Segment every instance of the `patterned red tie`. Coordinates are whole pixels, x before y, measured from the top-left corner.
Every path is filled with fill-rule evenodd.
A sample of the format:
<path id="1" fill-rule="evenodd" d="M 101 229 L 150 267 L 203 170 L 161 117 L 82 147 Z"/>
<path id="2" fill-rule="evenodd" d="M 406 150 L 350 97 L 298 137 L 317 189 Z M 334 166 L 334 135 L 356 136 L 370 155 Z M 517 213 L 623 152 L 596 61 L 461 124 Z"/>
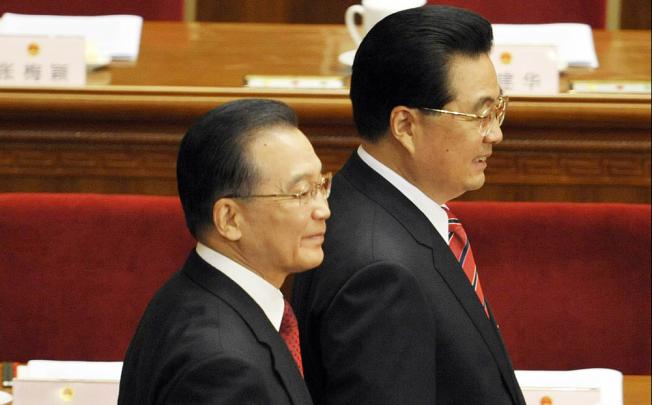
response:
<path id="1" fill-rule="evenodd" d="M 489 315 L 483 292 L 478 275 L 476 265 L 467 235 L 460 221 L 450 210 L 447 206 L 442 206 L 448 215 L 449 233 L 448 231 L 449 245 L 451 250 L 459 262 L 476 293 L 476 294 L 488 317 Z"/>
<path id="2" fill-rule="evenodd" d="M 289 302 L 284 300 L 285 303 L 283 316 L 279 332 L 286 344 L 295 361 L 302 376 L 303 376 L 303 370 L 300 345 L 299 337 L 298 324 L 296 317 Z"/>

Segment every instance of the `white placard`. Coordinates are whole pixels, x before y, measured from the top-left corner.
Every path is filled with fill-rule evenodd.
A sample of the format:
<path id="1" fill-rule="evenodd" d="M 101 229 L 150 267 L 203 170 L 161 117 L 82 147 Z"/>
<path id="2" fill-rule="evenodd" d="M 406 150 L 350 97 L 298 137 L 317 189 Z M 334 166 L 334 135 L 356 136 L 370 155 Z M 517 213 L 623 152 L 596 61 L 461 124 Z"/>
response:
<path id="1" fill-rule="evenodd" d="M 119 391 L 119 383 L 122 367 L 122 362 L 57 361 L 45 360 L 31 360 L 25 365 L 18 365 L 17 376 L 13 380 L 13 387 L 14 405 L 20 405 L 116 405 Z"/>
<path id="2" fill-rule="evenodd" d="M 84 37 L 50 37 L 28 36 L 0 36 L 0 87 L 46 87 L 83 86 L 86 82 L 85 44 Z"/>
<path id="3" fill-rule="evenodd" d="M 560 66 L 564 70 L 566 66 L 588 68 L 597 68 L 599 64 L 595 49 L 591 27 L 587 24 L 575 23 L 554 23 L 552 24 L 493 24 L 494 44 L 499 45 L 542 45 L 553 44 L 558 48 Z"/>
<path id="4" fill-rule="evenodd" d="M 143 18 L 136 15 L 75 16 L 29 15 L 5 13 L 0 20 L 0 34 L 11 35 L 56 36 L 79 36 L 83 37 L 96 46 L 101 54 L 108 56 L 115 60 L 123 60 L 134 61 L 138 58 Z"/>
<path id="5" fill-rule="evenodd" d="M 575 405 L 597 404 L 602 405 L 623 405 L 623 376 L 621 372 L 613 369 L 594 368 L 590 369 L 569 370 L 559 371 L 516 370 L 515 373 L 528 405 L 541 405 L 543 397 L 558 398 L 552 405 L 562 405 L 566 404 Z M 596 390 L 599 394 L 599 401 L 595 399 Z"/>
<path id="6" fill-rule="evenodd" d="M 575 388 L 553 387 L 521 387 L 527 405 L 603 405 L 600 400 L 600 391 L 596 388 Z"/>
<path id="7" fill-rule="evenodd" d="M 13 405 L 116 405 L 119 392 L 119 381 L 86 381 L 64 380 L 33 380 L 13 379 Z"/>
<path id="8" fill-rule="evenodd" d="M 491 53 L 491 58 L 497 72 L 499 84 L 505 93 L 510 94 L 557 94 L 559 90 L 559 74 L 556 47 L 552 45 L 495 45 Z"/>

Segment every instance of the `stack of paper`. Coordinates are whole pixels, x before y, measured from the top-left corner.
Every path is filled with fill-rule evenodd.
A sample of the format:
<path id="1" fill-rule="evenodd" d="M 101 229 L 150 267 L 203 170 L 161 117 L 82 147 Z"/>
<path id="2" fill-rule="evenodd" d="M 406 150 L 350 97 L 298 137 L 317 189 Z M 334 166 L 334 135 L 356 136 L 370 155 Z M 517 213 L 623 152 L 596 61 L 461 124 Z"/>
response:
<path id="1" fill-rule="evenodd" d="M 143 19 L 139 16 L 133 15 L 81 16 L 64 16 L 28 15 L 5 13 L 0 21 L 0 35 L 64 36 L 81 36 L 98 48 L 101 53 L 110 57 L 114 60 L 122 60 L 135 61 L 138 57 Z"/>
<path id="2" fill-rule="evenodd" d="M 592 31 L 589 25 L 578 23 L 557 23 L 553 24 L 493 24 L 494 43 L 498 45 L 553 45 L 557 47 L 558 55 L 566 66 L 576 67 L 595 68 L 599 66 L 593 39 Z"/>
<path id="3" fill-rule="evenodd" d="M 56 379 L 77 380 L 81 381 L 88 380 L 100 380 L 119 381 L 122 368 L 122 362 L 102 362 L 68 361 L 38 360 L 31 360 L 25 365 L 18 367 L 17 374 L 17 378 L 26 380 L 31 379 Z"/>
<path id="4" fill-rule="evenodd" d="M 31 360 L 24 366 L 19 366 L 16 378 L 12 380 L 13 400 L 14 405 L 65 405 L 70 403 L 78 405 L 116 405 L 119 393 L 119 384 L 122 362 L 49 361 L 43 360 Z"/>
<path id="5" fill-rule="evenodd" d="M 569 389 L 576 388 L 596 388 L 600 391 L 600 405 L 623 405 L 623 376 L 621 372 L 613 369 L 593 368 L 595 369 L 585 369 L 565 371 L 534 371 L 516 370 L 516 377 L 523 391 L 527 391 L 530 388 L 565 388 Z"/>

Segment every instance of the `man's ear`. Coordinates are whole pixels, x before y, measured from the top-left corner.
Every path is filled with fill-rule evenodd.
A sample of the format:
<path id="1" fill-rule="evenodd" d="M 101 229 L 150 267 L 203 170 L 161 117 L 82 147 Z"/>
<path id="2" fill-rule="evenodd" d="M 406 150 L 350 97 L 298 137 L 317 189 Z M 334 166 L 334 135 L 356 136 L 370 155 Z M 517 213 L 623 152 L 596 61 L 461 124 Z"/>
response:
<path id="1" fill-rule="evenodd" d="M 212 217 L 214 226 L 218 233 L 224 238 L 231 241 L 236 241 L 240 239 L 242 235 L 242 232 L 240 227 L 242 218 L 241 206 L 233 199 L 229 198 L 221 198 L 214 203 Z"/>
<path id="2" fill-rule="evenodd" d="M 415 110 L 404 106 L 397 106 L 392 109 L 390 116 L 390 128 L 391 136 L 402 145 L 409 154 L 413 154 L 416 148 L 415 143 L 416 115 Z"/>

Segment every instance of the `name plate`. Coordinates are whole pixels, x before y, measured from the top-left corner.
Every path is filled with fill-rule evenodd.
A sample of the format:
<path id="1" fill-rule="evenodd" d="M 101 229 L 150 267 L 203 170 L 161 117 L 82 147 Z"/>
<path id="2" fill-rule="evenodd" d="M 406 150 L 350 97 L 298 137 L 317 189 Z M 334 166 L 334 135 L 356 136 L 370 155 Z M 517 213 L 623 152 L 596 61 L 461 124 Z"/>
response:
<path id="1" fill-rule="evenodd" d="M 299 89 L 345 89 L 344 76 L 300 76 L 284 75 L 246 75 L 244 78 L 245 86 L 253 88 Z"/>
<path id="2" fill-rule="evenodd" d="M 491 54 L 491 58 L 496 70 L 499 84 L 505 93 L 512 94 L 559 94 L 559 63 L 556 46 L 550 45 L 495 45 Z"/>
<path id="3" fill-rule="evenodd" d="M 51 37 L 29 36 L 0 36 L 0 87 L 46 87 L 83 86 L 86 82 L 85 47 L 85 40 L 81 37 Z"/>
<path id="4" fill-rule="evenodd" d="M 18 405 L 116 405 L 119 391 L 119 380 L 90 380 L 84 381 L 64 379 L 13 379 L 13 404 Z"/>
<path id="5" fill-rule="evenodd" d="M 550 387 L 522 387 L 522 391 L 527 405 L 602 405 L 600 392 L 598 388 L 590 388 Z"/>

